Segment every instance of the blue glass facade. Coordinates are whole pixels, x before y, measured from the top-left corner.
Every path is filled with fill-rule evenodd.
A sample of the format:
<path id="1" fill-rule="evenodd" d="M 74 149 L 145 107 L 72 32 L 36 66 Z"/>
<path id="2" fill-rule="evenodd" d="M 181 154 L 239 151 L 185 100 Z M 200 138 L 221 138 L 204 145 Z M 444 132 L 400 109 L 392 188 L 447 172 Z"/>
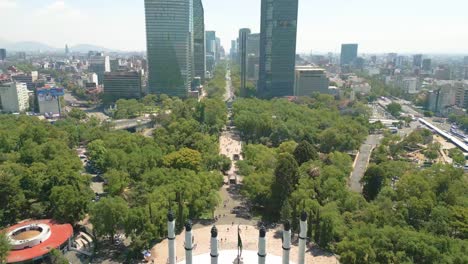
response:
<path id="1" fill-rule="evenodd" d="M 262 0 L 261 7 L 261 28 L 260 51 L 259 80 L 257 90 L 260 97 L 267 98 L 289 96 L 294 95 L 294 86 L 296 47 L 297 27 L 298 5 L 298 0 Z"/>
<path id="2" fill-rule="evenodd" d="M 186 97 L 190 88 L 193 77 L 193 68 L 194 60 L 193 53 L 194 49 L 193 22 L 193 0 L 145 0 L 146 27 L 147 39 L 148 72 L 149 78 L 148 89 L 150 93 L 159 94 L 166 94 L 171 96 Z"/>

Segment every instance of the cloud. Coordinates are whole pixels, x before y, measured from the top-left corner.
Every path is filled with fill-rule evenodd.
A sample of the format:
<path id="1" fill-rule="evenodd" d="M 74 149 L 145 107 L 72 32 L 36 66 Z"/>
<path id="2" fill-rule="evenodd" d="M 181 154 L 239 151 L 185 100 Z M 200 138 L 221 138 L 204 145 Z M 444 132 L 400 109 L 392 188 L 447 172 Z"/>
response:
<path id="1" fill-rule="evenodd" d="M 18 4 L 16 0 L 0 0 L 0 9 L 8 9 L 17 8 L 18 6 Z"/>

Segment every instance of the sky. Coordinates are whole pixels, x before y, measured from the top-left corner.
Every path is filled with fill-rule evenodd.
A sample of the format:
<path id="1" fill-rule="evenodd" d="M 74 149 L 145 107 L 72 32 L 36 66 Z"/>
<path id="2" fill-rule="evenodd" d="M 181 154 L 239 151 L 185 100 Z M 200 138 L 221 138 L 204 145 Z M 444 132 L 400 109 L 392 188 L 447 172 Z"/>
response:
<path id="1" fill-rule="evenodd" d="M 468 54 L 468 0 L 462 0 L 320 0 L 299 0 L 299 9 L 297 51 L 308 53 L 339 52 L 341 43 L 358 43 L 360 53 L 384 53 L 388 52 L 409 53 L 461 53 Z M 11 41 L 37 41 L 56 47 L 64 47 L 66 43 L 72 46 L 78 44 L 92 44 L 125 51 L 140 51 L 146 49 L 144 9 L 144 0 L 0 0 L 0 39 Z M 205 11 L 205 21 L 206 29 L 216 31 L 227 51 L 230 47 L 230 41 L 238 36 L 238 28 L 249 27 L 254 32 L 258 32 L 260 27 L 260 0 L 203 0 Z"/>

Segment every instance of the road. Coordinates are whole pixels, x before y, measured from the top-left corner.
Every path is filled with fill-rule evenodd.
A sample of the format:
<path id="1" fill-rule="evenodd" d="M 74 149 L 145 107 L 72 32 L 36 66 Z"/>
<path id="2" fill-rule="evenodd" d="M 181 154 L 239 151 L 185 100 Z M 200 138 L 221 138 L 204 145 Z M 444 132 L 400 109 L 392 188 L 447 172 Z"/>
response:
<path id="1" fill-rule="evenodd" d="M 251 218 L 249 207 L 246 200 L 240 195 L 240 190 L 242 179 L 241 175 L 237 175 L 237 162 L 234 158 L 234 155 L 239 155 L 240 160 L 242 158 L 241 154 L 242 150 L 242 142 L 234 127 L 233 127 L 228 130 L 223 131 L 219 139 L 220 145 L 219 153 L 228 157 L 231 159 L 232 165 L 231 170 L 224 177 L 225 184 L 222 187 L 219 192 L 222 202 L 216 209 L 214 213 L 216 220 L 216 225 L 230 225 L 233 223 L 236 225 L 240 224 L 245 225 L 255 225 L 256 221 Z M 231 80 L 230 76 L 230 72 L 228 69 L 226 77 L 226 89 L 225 100 L 228 101 L 233 97 Z M 229 184 L 229 178 L 236 178 L 237 184 Z M 198 228 L 202 228 L 202 225 L 195 227 Z"/>
<path id="2" fill-rule="evenodd" d="M 382 135 L 369 135 L 365 143 L 361 147 L 355 161 L 355 165 L 350 177 L 349 182 L 349 186 L 352 191 L 360 193 L 362 192 L 362 186 L 360 182 L 368 166 L 372 151 L 380 142 L 383 137 Z"/>
<path id="3" fill-rule="evenodd" d="M 150 120 L 152 119 L 123 119 L 121 120 L 116 120 L 112 121 L 112 122 L 114 129 L 119 130 L 127 129 L 133 127 L 141 125 L 145 125 L 153 121 Z"/>
<path id="4" fill-rule="evenodd" d="M 349 179 L 349 186 L 352 191 L 360 193 L 362 192 L 362 186 L 360 182 L 365 173 L 367 169 L 372 152 L 380 143 L 383 136 L 373 134 L 368 136 L 364 144 L 362 144 L 359 152 L 356 158 L 353 170 Z M 385 118 L 392 118 L 390 114 L 386 112 L 384 108 L 380 105 L 385 105 L 391 102 L 385 102 L 381 101 L 379 106 L 378 104 L 371 105 L 372 112 L 372 118 L 380 119 Z M 418 122 L 411 122 L 408 127 L 404 127 L 397 132 L 402 139 L 408 135 L 418 128 L 419 124 Z M 405 113 L 414 115 L 414 111 L 408 106 L 404 104 L 403 110 Z M 399 122 L 396 119 L 395 122 Z"/>
<path id="5" fill-rule="evenodd" d="M 224 101 L 228 101 L 234 96 L 232 86 L 231 73 L 232 72 L 228 69 L 226 73 L 226 92 L 224 97 Z"/>

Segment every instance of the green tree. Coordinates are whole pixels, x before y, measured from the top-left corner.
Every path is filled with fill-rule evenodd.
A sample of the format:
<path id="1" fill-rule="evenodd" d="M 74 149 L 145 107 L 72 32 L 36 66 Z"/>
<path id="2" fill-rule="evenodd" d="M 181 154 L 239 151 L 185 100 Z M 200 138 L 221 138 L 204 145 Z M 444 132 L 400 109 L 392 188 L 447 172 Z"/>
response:
<path id="1" fill-rule="evenodd" d="M 311 144 L 306 141 L 302 141 L 295 149 L 293 154 L 298 164 L 301 165 L 306 162 L 310 160 L 317 160 L 319 157 L 317 151 Z"/>
<path id="2" fill-rule="evenodd" d="M 86 119 L 87 115 L 83 110 L 76 108 L 72 108 L 70 112 L 68 114 L 69 117 L 79 120 L 82 120 Z"/>
<path id="3" fill-rule="evenodd" d="M 90 159 L 98 169 L 103 170 L 105 170 L 107 163 L 107 154 L 108 152 L 105 145 L 104 141 L 100 139 L 98 139 L 88 144 L 87 148 L 89 155 Z"/>
<path id="4" fill-rule="evenodd" d="M 383 187 L 385 183 L 385 173 L 382 167 L 381 167 L 377 165 L 371 165 L 367 170 L 362 180 L 361 180 L 363 184 L 363 194 L 364 196 L 368 201 L 373 200 L 376 198 L 380 191 Z"/>
<path id="5" fill-rule="evenodd" d="M 402 106 L 400 104 L 396 103 L 392 103 L 386 106 L 387 110 L 392 116 L 396 117 L 400 116 L 401 110 L 402 112 Z"/>
<path id="6" fill-rule="evenodd" d="M 449 150 L 449 157 L 453 159 L 453 163 L 458 166 L 464 166 L 466 162 L 466 160 L 464 155 L 462 151 L 457 148 L 456 148 Z"/>
<path id="7" fill-rule="evenodd" d="M 429 144 L 427 148 L 424 152 L 424 154 L 428 159 L 433 160 L 437 159 L 439 156 L 440 144 L 436 143 L 431 143 L 433 144 Z"/>
<path id="8" fill-rule="evenodd" d="M 122 194 L 125 189 L 126 188 L 127 188 L 130 182 L 130 178 L 128 173 L 126 172 L 120 171 L 113 169 L 111 169 L 104 174 L 104 179 L 108 180 L 107 181 L 107 185 L 106 188 L 108 192 L 112 195 L 118 195 Z"/>
<path id="9" fill-rule="evenodd" d="M 9 240 L 6 236 L 6 234 L 2 232 L 0 232 L 0 263 L 6 263 L 7 258 L 9 254 L 11 247 Z"/>
<path id="10" fill-rule="evenodd" d="M 128 206 L 126 202 L 122 198 L 118 197 L 112 198 L 103 198 L 102 200 L 95 204 L 91 211 L 91 216 L 90 220 L 93 225 L 95 231 L 98 236 L 102 236 L 109 235 L 113 243 L 114 241 L 114 236 L 119 230 L 123 230 L 125 226 L 125 222 L 127 217 L 128 211 Z"/>
<path id="11" fill-rule="evenodd" d="M 51 205 L 52 213 L 55 219 L 61 222 L 69 223 L 73 224 L 79 221 L 84 217 L 87 210 L 92 197 L 91 191 L 87 189 L 85 190 L 80 190 L 70 185 L 66 185 L 64 186 L 57 186 L 53 187 L 49 198 Z"/>
<path id="12" fill-rule="evenodd" d="M 277 215 L 284 203 L 288 198 L 289 194 L 293 192 L 297 185 L 299 180 L 299 170 L 297 162 L 291 154 L 284 153 L 280 154 L 275 172 L 275 179 L 274 183 L 272 187 L 273 202 L 271 205 L 272 213 L 276 212 L 275 214 Z"/>
<path id="13" fill-rule="evenodd" d="M 52 264 L 69 264 L 69 261 L 68 261 L 60 250 L 54 248 L 54 249 L 51 250 L 49 254 L 50 258 Z"/>
<path id="14" fill-rule="evenodd" d="M 200 170 L 201 167 L 202 157 L 200 152 L 187 148 L 182 148 L 181 150 L 171 153 L 167 155 L 163 158 L 163 162 L 164 166 L 173 168 L 180 169 L 184 168 L 189 169 L 196 171 Z"/>

